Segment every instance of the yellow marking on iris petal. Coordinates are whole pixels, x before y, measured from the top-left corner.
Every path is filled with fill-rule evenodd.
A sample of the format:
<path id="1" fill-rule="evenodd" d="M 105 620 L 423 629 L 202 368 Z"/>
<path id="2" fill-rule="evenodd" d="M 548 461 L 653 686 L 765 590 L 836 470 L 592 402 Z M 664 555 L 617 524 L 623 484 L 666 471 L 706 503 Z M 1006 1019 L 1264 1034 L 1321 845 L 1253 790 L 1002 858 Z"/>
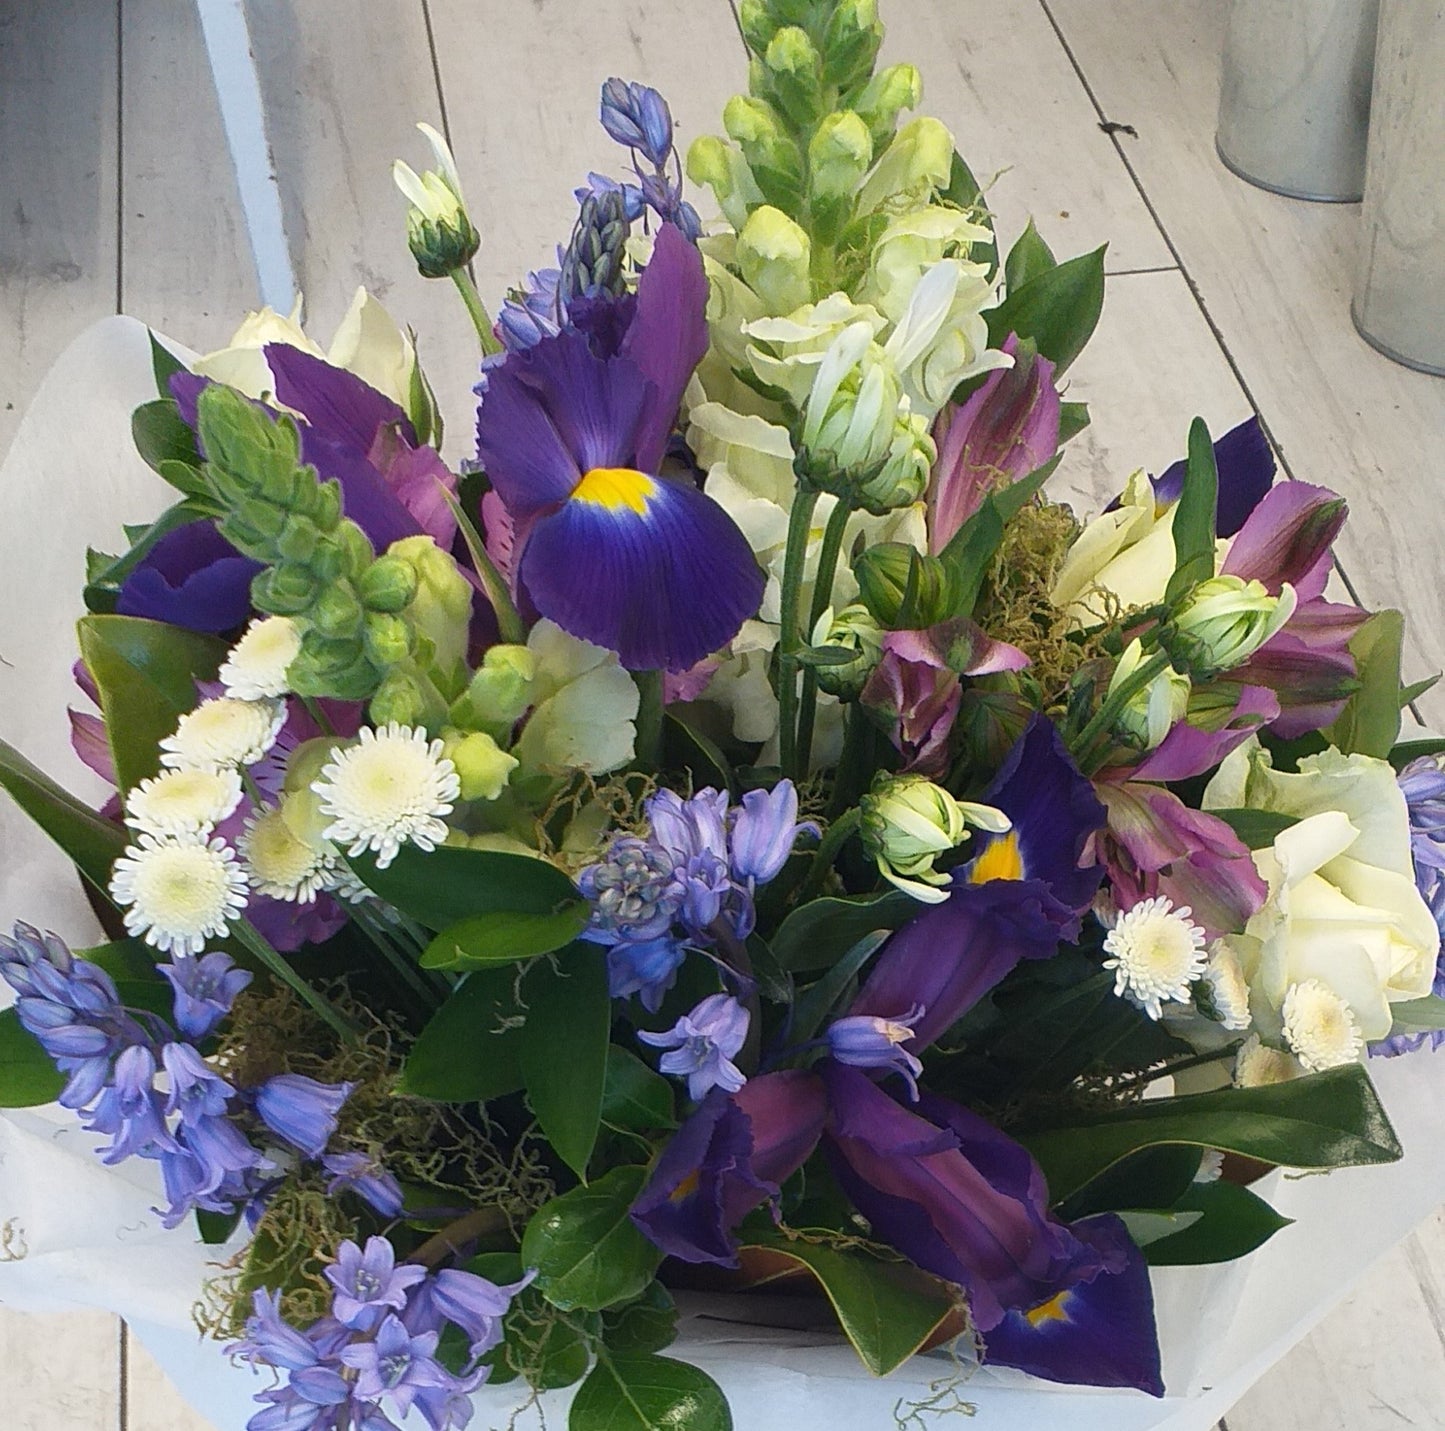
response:
<path id="1" fill-rule="evenodd" d="M 585 473 L 571 494 L 571 500 L 582 501 L 609 511 L 628 509 L 639 515 L 647 514 L 649 500 L 656 489 L 656 480 L 644 473 L 628 468 L 594 468 Z"/>
<path id="2" fill-rule="evenodd" d="M 669 1202 L 680 1202 L 698 1190 L 700 1179 L 699 1172 L 695 1170 L 686 1175 L 672 1191 L 669 1195 Z"/>
<path id="3" fill-rule="evenodd" d="M 980 884 L 997 880 L 1017 880 L 1023 878 L 1023 866 L 1016 832 L 1011 831 L 993 839 L 976 860 L 968 876 L 971 883 Z"/>
<path id="4" fill-rule="evenodd" d="M 1025 1318 L 1033 1328 L 1037 1328 L 1049 1322 L 1070 1320 L 1066 1305 L 1071 1294 L 1066 1289 L 1047 1301 L 1024 1313 Z"/>

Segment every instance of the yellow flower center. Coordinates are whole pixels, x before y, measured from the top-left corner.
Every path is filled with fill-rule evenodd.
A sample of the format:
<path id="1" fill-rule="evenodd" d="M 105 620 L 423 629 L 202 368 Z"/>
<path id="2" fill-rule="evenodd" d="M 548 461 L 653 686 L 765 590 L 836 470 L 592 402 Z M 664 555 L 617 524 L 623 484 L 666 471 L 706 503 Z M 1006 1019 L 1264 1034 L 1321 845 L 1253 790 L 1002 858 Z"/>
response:
<path id="1" fill-rule="evenodd" d="M 1023 869 L 1017 834 L 1012 831 L 993 840 L 977 858 L 969 875 L 970 883 L 980 884 L 997 880 L 1020 880 L 1023 876 Z"/>
<path id="2" fill-rule="evenodd" d="M 625 468 L 594 468 L 585 473 L 571 494 L 571 500 L 586 502 L 609 511 L 628 509 L 639 515 L 646 515 L 649 500 L 656 489 L 656 479 L 636 470 Z"/>
<path id="3" fill-rule="evenodd" d="M 1070 1295 L 1069 1291 L 1065 1290 L 1025 1313 L 1025 1318 L 1031 1326 L 1036 1328 L 1049 1322 L 1070 1320 L 1066 1305 Z"/>

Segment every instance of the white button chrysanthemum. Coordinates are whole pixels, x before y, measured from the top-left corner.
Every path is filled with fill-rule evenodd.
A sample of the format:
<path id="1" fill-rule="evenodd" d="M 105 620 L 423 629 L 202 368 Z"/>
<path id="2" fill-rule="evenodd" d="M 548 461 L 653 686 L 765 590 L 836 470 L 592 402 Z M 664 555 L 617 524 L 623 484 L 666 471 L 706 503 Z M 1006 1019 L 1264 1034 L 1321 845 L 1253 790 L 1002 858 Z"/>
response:
<path id="1" fill-rule="evenodd" d="M 1249 1001 L 1250 993 L 1238 956 L 1226 941 L 1218 940 L 1211 947 L 1203 975 L 1204 982 L 1208 985 L 1210 998 L 1223 1028 L 1232 1031 L 1245 1031 L 1251 1026 Z"/>
<path id="2" fill-rule="evenodd" d="M 1241 1047 L 1236 1057 L 1234 1072 L 1234 1085 L 1243 1088 L 1267 1086 L 1289 1081 L 1300 1076 L 1303 1070 L 1297 1060 L 1288 1053 L 1263 1044 L 1256 1033 L 1250 1036 Z"/>
<path id="3" fill-rule="evenodd" d="M 443 756 L 441 739 L 428 741 L 424 730 L 391 722 L 379 729 L 362 728 L 359 743 L 337 751 L 310 788 L 321 798 L 321 811 L 333 821 L 323 833 L 355 855 L 367 850 L 375 852 L 378 868 L 387 868 L 405 842 L 429 851 L 445 840 L 448 830 L 443 818 L 451 812 L 461 787 L 452 761 Z"/>
<path id="4" fill-rule="evenodd" d="M 125 930 L 166 953 L 200 954 L 208 938 L 226 936 L 230 920 L 238 915 L 248 902 L 246 876 L 229 845 L 218 837 L 206 842 L 202 835 L 159 840 L 144 833 L 115 863 L 110 884 L 111 897 L 124 910 Z"/>
<path id="5" fill-rule="evenodd" d="M 327 845 L 309 843 L 296 835 L 278 808 L 271 808 L 253 817 L 247 824 L 238 845 L 251 887 L 260 893 L 275 899 L 303 903 L 312 903 L 318 892 L 329 885 L 338 862 L 335 851 Z"/>
<path id="6" fill-rule="evenodd" d="M 349 904 L 361 904 L 373 898 L 373 893 L 348 864 L 341 860 L 337 860 L 324 887 L 334 898 Z"/>
<path id="7" fill-rule="evenodd" d="M 234 812 L 242 799 L 242 783 L 236 770 L 175 769 L 162 771 L 157 777 L 144 780 L 126 795 L 126 822 L 139 832 L 163 837 L 206 833 Z"/>
<path id="8" fill-rule="evenodd" d="M 219 671 L 219 679 L 230 696 L 241 700 L 252 701 L 282 696 L 290 690 L 286 671 L 301 649 L 301 631 L 289 617 L 274 616 L 252 622 L 230 653 Z"/>
<path id="9" fill-rule="evenodd" d="M 1289 986 L 1281 1009 L 1284 1039 L 1305 1069 L 1314 1072 L 1356 1061 L 1364 1048 L 1361 1031 L 1348 1004 L 1320 980 L 1310 979 Z"/>
<path id="10" fill-rule="evenodd" d="M 1153 1019 L 1159 1020 L 1163 1001 L 1185 1002 L 1190 999 L 1190 985 L 1205 971 L 1205 932 L 1190 919 L 1190 906 L 1174 909 L 1171 899 L 1161 896 L 1143 900 L 1120 914 L 1114 927 L 1107 934 L 1102 947 L 1110 956 L 1102 967 L 1116 971 L 1115 994 L 1129 998 Z"/>
<path id="11" fill-rule="evenodd" d="M 161 761 L 169 769 L 214 769 L 254 764 L 270 750 L 286 718 L 286 704 L 278 700 L 239 700 L 229 696 L 204 701 L 194 710 L 181 717 L 174 734 L 160 741 Z"/>

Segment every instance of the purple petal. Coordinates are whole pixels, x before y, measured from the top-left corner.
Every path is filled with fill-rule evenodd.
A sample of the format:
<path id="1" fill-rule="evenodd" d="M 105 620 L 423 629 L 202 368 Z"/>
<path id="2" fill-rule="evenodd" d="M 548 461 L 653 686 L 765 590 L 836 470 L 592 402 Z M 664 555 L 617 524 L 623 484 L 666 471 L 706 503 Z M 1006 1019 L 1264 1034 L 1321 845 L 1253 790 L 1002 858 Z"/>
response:
<path id="1" fill-rule="evenodd" d="M 336 479 L 340 484 L 344 514 L 361 527 L 378 552 L 384 551 L 392 542 L 421 533 L 421 526 L 394 493 L 365 451 L 328 438 L 318 429 L 302 425 L 300 429 L 301 460 L 315 467 L 321 480 Z"/>
<path id="2" fill-rule="evenodd" d="M 1188 779 L 1210 770 L 1260 727 L 1274 721 L 1280 714 L 1280 703 L 1271 691 L 1261 686 L 1246 685 L 1241 688 L 1235 709 L 1223 726 L 1216 730 L 1202 730 L 1182 720 L 1172 728 L 1158 747 L 1148 753 L 1130 773 L 1130 778 L 1142 781 L 1167 782 Z"/>
<path id="3" fill-rule="evenodd" d="M 801 1167 L 814 1150 L 822 1130 L 825 1114 L 824 1092 L 815 1074 L 803 1070 L 791 1069 L 756 1076 L 732 1097 L 734 1102 L 749 1118 L 752 1136 L 752 1167 L 759 1179 L 780 1185 Z"/>
<path id="4" fill-rule="evenodd" d="M 1321 596 L 1332 567 L 1331 546 L 1348 515 L 1345 499 L 1325 488 L 1291 480 L 1268 491 L 1239 530 L 1222 566 L 1221 573 L 1262 581 L 1272 594 L 1277 594 L 1284 582 L 1293 585 L 1302 601 Z"/>
<path id="5" fill-rule="evenodd" d="M 260 564 L 241 555 L 220 535 L 211 521 L 197 521 L 179 527 L 163 536 L 122 584 L 116 607 L 118 614 L 158 620 L 193 631 L 221 633 L 242 625 L 251 614 L 250 588 L 253 577 L 262 569 Z"/>
<path id="6" fill-rule="evenodd" d="M 1216 511 L 1216 534 L 1221 537 L 1233 536 L 1242 528 L 1247 518 L 1271 488 L 1276 469 L 1273 454 L 1257 418 L 1253 416 L 1223 435 L 1213 446 L 1218 476 L 1218 495 Z M 1153 484 L 1157 504 L 1166 506 L 1176 502 L 1181 495 L 1187 462 L 1181 459 L 1170 466 Z"/>
<path id="7" fill-rule="evenodd" d="M 349 371 L 290 345 L 274 343 L 265 345 L 264 354 L 276 382 L 276 399 L 303 415 L 309 424 L 327 439 L 364 452 L 369 450 L 381 426 L 395 426 L 412 448 L 416 445 L 416 434 L 403 408 Z"/>
<path id="8" fill-rule="evenodd" d="M 392 426 L 380 429 L 369 453 L 370 460 L 415 523 L 443 549 L 449 550 L 456 535 L 457 522 L 446 496 L 456 494 L 457 479 L 432 447 L 409 447 Z"/>
<path id="9" fill-rule="evenodd" d="M 688 484 L 660 479 L 645 479 L 649 485 L 636 510 L 626 502 L 607 503 L 575 499 L 535 523 L 521 558 L 520 579 L 540 613 L 574 635 L 617 652 L 627 668 L 683 671 L 727 644 L 759 606 L 765 581 L 745 538 L 721 507 Z"/>
<path id="10" fill-rule="evenodd" d="M 194 430 L 198 423 L 198 401 L 200 393 L 210 386 L 213 380 L 187 371 L 179 371 L 171 375 L 168 384 L 170 394 L 177 404 L 183 421 Z"/>
<path id="11" fill-rule="evenodd" d="M 72 748 L 81 761 L 110 785 L 118 785 L 114 762 L 103 719 L 98 716 L 69 709 Z"/>
<path id="12" fill-rule="evenodd" d="M 707 350 L 706 306 L 709 288 L 700 252 L 674 225 L 664 223 L 656 236 L 652 256 L 638 284 L 636 311 L 622 346 L 622 354 L 652 383 L 637 430 L 633 465 L 651 473 L 659 468 L 689 378 Z"/>

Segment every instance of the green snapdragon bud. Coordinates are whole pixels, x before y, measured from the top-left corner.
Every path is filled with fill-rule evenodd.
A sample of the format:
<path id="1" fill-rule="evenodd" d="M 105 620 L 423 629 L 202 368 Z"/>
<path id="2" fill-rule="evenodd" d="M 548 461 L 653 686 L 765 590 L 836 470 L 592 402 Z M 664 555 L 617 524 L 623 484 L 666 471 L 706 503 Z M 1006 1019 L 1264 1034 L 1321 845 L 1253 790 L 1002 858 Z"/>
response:
<path id="1" fill-rule="evenodd" d="M 761 63 L 760 84 L 753 86 L 754 93 L 765 93 L 798 129 L 810 129 L 824 113 L 822 61 L 820 54 L 806 31 L 796 24 L 779 29 L 770 41 Z"/>
<path id="2" fill-rule="evenodd" d="M 443 736 L 443 754 L 453 762 L 461 784 L 461 797 L 465 800 L 496 800 L 506 787 L 511 774 L 519 765 L 517 758 L 502 750 L 490 734 L 478 731 L 469 733 L 454 732 Z"/>
<path id="3" fill-rule="evenodd" d="M 808 301 L 811 295 L 810 263 L 811 243 L 807 233 L 792 219 L 775 207 L 766 205 L 752 212 L 738 237 L 737 256 L 744 280 L 763 302 L 769 314 L 780 315 L 789 313 Z"/>
<path id="4" fill-rule="evenodd" d="M 687 176 L 693 183 L 710 187 L 723 214 L 734 230 L 742 230 L 751 211 L 763 202 L 763 195 L 742 153 L 734 146 L 716 136 L 708 135 L 695 139 L 687 152 L 686 167 Z"/>
<path id="5" fill-rule="evenodd" d="M 743 95 L 735 95 L 726 104 L 723 115 L 724 126 L 729 136 L 738 144 L 760 191 L 767 202 L 790 214 L 796 214 L 801 206 L 803 183 L 802 155 L 797 143 L 787 131 L 777 111 L 766 101 Z"/>
<path id="6" fill-rule="evenodd" d="M 782 23 L 767 0 L 741 0 L 737 13 L 738 20 L 746 45 L 752 54 L 760 57 L 764 55 L 770 42 Z"/>
<path id="7" fill-rule="evenodd" d="M 371 612 L 365 616 L 362 640 L 367 658 L 379 670 L 384 670 L 410 658 L 415 646 L 413 629 L 404 617 L 393 613 Z"/>
<path id="8" fill-rule="evenodd" d="M 868 126 L 875 153 L 881 152 L 892 140 L 899 114 L 906 109 L 915 109 L 922 100 L 922 80 L 919 70 L 911 64 L 895 64 L 875 74 L 853 102 L 853 106 Z"/>
<path id="9" fill-rule="evenodd" d="M 412 673 L 399 669 L 390 672 L 383 680 L 368 704 L 368 718 L 373 725 L 380 726 L 392 721 L 409 726 L 426 726 L 429 704 L 420 683 Z"/>
<path id="10" fill-rule="evenodd" d="M 298 695 L 349 700 L 365 700 L 376 687 L 377 674 L 359 638 L 327 638 L 314 628 L 305 632 L 300 652 L 288 669 L 288 681 Z"/>
<path id="11" fill-rule="evenodd" d="M 867 125 L 859 115 L 849 110 L 833 112 L 823 120 L 809 142 L 809 194 L 811 226 L 814 236 L 825 243 L 832 243 L 852 214 L 855 192 L 872 162 L 873 146 Z"/>
<path id="12" fill-rule="evenodd" d="M 871 72 L 883 39 L 883 28 L 879 21 L 876 0 L 836 0 L 828 19 L 822 45 L 824 83 L 846 90 L 863 81 Z"/>
<path id="13" fill-rule="evenodd" d="M 536 655 L 525 646 L 501 644 L 488 649 L 478 670 L 474 673 L 467 692 L 458 705 L 466 704 L 468 719 L 460 722 L 486 730 L 498 739 L 508 739 L 512 729 L 531 706 L 531 686 L 537 670 Z"/>
<path id="14" fill-rule="evenodd" d="M 261 571 L 253 580 L 251 588 L 252 603 L 259 609 L 274 615 L 295 615 L 309 610 L 320 590 L 320 584 L 308 568 L 294 563 L 287 563 Z"/>
<path id="15" fill-rule="evenodd" d="M 858 213 L 869 213 L 887 206 L 896 207 L 900 199 L 924 203 L 948 185 L 955 145 L 952 133 L 939 121 L 929 116 L 914 119 L 901 129 L 882 155 L 859 195 Z"/>
<path id="16" fill-rule="evenodd" d="M 360 634 L 366 615 L 350 584 L 345 582 L 336 582 L 322 591 L 309 614 L 313 626 L 323 637 L 334 638 L 356 637 Z"/>
<path id="17" fill-rule="evenodd" d="M 417 593 L 419 581 L 415 566 L 403 557 L 389 553 L 371 564 L 359 579 L 358 588 L 361 601 L 369 612 L 400 613 L 411 603 Z"/>
<path id="18" fill-rule="evenodd" d="M 430 641 L 433 648 L 432 663 L 438 673 L 450 674 L 465 663 L 472 603 L 472 589 L 452 556 L 424 534 L 394 541 L 386 555 L 406 562 L 414 571 L 417 581 L 415 595 L 406 612 L 410 626 Z"/>

